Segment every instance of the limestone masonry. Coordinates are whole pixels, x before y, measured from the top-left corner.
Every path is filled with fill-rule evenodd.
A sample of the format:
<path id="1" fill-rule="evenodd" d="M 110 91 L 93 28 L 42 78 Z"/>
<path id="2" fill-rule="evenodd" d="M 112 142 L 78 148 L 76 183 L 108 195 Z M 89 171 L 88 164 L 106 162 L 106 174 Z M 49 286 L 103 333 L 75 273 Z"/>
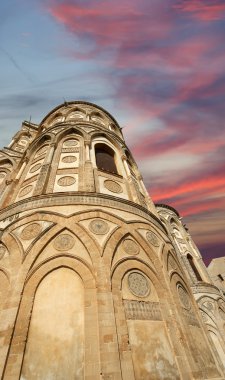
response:
<path id="1" fill-rule="evenodd" d="M 190 235 L 182 223 L 177 211 L 166 205 L 154 205 L 146 190 L 136 164 L 124 140 L 120 126 L 108 112 L 96 105 L 79 100 L 60 105 L 49 113 L 39 125 L 25 121 L 9 146 L 0 150 L 0 379 L 7 380 L 157 380 L 225 379 L 225 288 L 214 284 Z"/>

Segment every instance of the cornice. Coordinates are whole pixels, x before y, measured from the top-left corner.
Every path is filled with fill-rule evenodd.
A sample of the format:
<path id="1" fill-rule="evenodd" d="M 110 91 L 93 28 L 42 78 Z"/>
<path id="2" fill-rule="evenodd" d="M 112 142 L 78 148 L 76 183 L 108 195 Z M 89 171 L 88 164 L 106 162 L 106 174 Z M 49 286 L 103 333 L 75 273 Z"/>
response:
<path id="1" fill-rule="evenodd" d="M 40 125 L 44 123 L 47 118 L 56 111 L 60 109 L 61 108 L 66 107 L 70 105 L 85 105 L 90 106 L 102 111 L 103 112 L 111 118 L 112 120 L 120 130 L 122 129 L 119 125 L 118 123 L 112 115 L 107 111 L 103 108 L 93 103 L 85 101 L 79 100 L 75 101 L 69 101 L 61 104 L 56 107 L 49 112 L 44 118 L 41 122 Z"/>
<path id="2" fill-rule="evenodd" d="M 156 209 L 158 207 L 159 207 L 167 209 L 169 209 L 169 210 L 174 212 L 178 217 L 179 219 L 180 217 L 180 216 L 177 210 L 171 206 L 164 204 L 155 204 Z"/>
<path id="3" fill-rule="evenodd" d="M 153 223 L 165 233 L 167 234 L 167 230 L 159 219 L 155 215 L 145 208 L 130 201 L 126 200 L 120 198 L 98 193 L 75 193 L 70 192 L 66 193 L 58 193 L 42 195 L 31 197 L 17 202 L 1 210 L 0 215 L 0 221 L 4 221 L 6 219 L 16 214 L 26 211 L 45 207 L 65 205 L 79 205 L 102 206 L 119 210 L 133 213 L 144 218 L 149 221 Z"/>

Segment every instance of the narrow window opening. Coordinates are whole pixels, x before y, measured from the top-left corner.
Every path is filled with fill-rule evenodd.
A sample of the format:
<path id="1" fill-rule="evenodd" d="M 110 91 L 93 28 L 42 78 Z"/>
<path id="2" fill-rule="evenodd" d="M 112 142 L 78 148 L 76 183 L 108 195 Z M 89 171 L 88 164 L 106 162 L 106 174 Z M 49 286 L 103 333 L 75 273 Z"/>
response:
<path id="1" fill-rule="evenodd" d="M 102 144 L 98 144 L 95 148 L 96 160 L 97 167 L 98 169 L 112 173 L 118 174 L 115 162 L 115 154 L 113 150 L 106 145 Z"/>
<path id="2" fill-rule="evenodd" d="M 187 257 L 187 258 L 192 269 L 198 281 L 202 281 L 202 279 L 194 263 L 192 256 L 188 254 Z"/>

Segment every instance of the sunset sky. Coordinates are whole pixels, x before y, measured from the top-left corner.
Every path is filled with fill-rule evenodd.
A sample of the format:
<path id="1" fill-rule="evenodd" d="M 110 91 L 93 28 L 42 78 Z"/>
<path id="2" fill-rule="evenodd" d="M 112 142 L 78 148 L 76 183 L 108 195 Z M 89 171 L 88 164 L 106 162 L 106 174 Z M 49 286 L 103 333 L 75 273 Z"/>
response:
<path id="1" fill-rule="evenodd" d="M 6 146 L 20 127 L 23 120 L 30 120 L 38 124 L 50 110 L 66 100 L 85 100 L 96 103 L 109 111 L 123 128 L 125 139 L 137 162 L 147 188 L 154 202 L 168 204 L 176 208 L 187 225 L 207 264 L 213 257 L 225 256 L 225 70 L 225 0 L 94 0 L 44 0 L 3 0 L 0 4 L 0 132 L 1 146 Z"/>

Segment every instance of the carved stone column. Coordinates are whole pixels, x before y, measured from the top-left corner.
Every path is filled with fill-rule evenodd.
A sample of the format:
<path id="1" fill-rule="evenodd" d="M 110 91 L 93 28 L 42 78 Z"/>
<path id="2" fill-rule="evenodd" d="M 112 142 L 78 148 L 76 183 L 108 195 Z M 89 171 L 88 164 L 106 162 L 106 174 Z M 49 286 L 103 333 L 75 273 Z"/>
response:
<path id="1" fill-rule="evenodd" d="M 90 140 L 86 140 L 84 141 L 85 151 L 85 160 L 83 168 L 84 172 L 83 173 L 84 182 L 83 180 L 83 191 L 91 192 L 95 192 L 96 191 L 95 186 L 94 175 L 93 166 L 92 162 L 90 158 L 90 146 L 91 142 Z"/>
<path id="2" fill-rule="evenodd" d="M 55 143 L 54 143 L 50 145 L 50 148 L 44 164 L 41 169 L 33 195 L 38 195 L 44 193 L 47 183 L 47 179 L 49 176 L 49 172 L 51 168 L 51 163 L 54 152 L 55 147 Z"/>

